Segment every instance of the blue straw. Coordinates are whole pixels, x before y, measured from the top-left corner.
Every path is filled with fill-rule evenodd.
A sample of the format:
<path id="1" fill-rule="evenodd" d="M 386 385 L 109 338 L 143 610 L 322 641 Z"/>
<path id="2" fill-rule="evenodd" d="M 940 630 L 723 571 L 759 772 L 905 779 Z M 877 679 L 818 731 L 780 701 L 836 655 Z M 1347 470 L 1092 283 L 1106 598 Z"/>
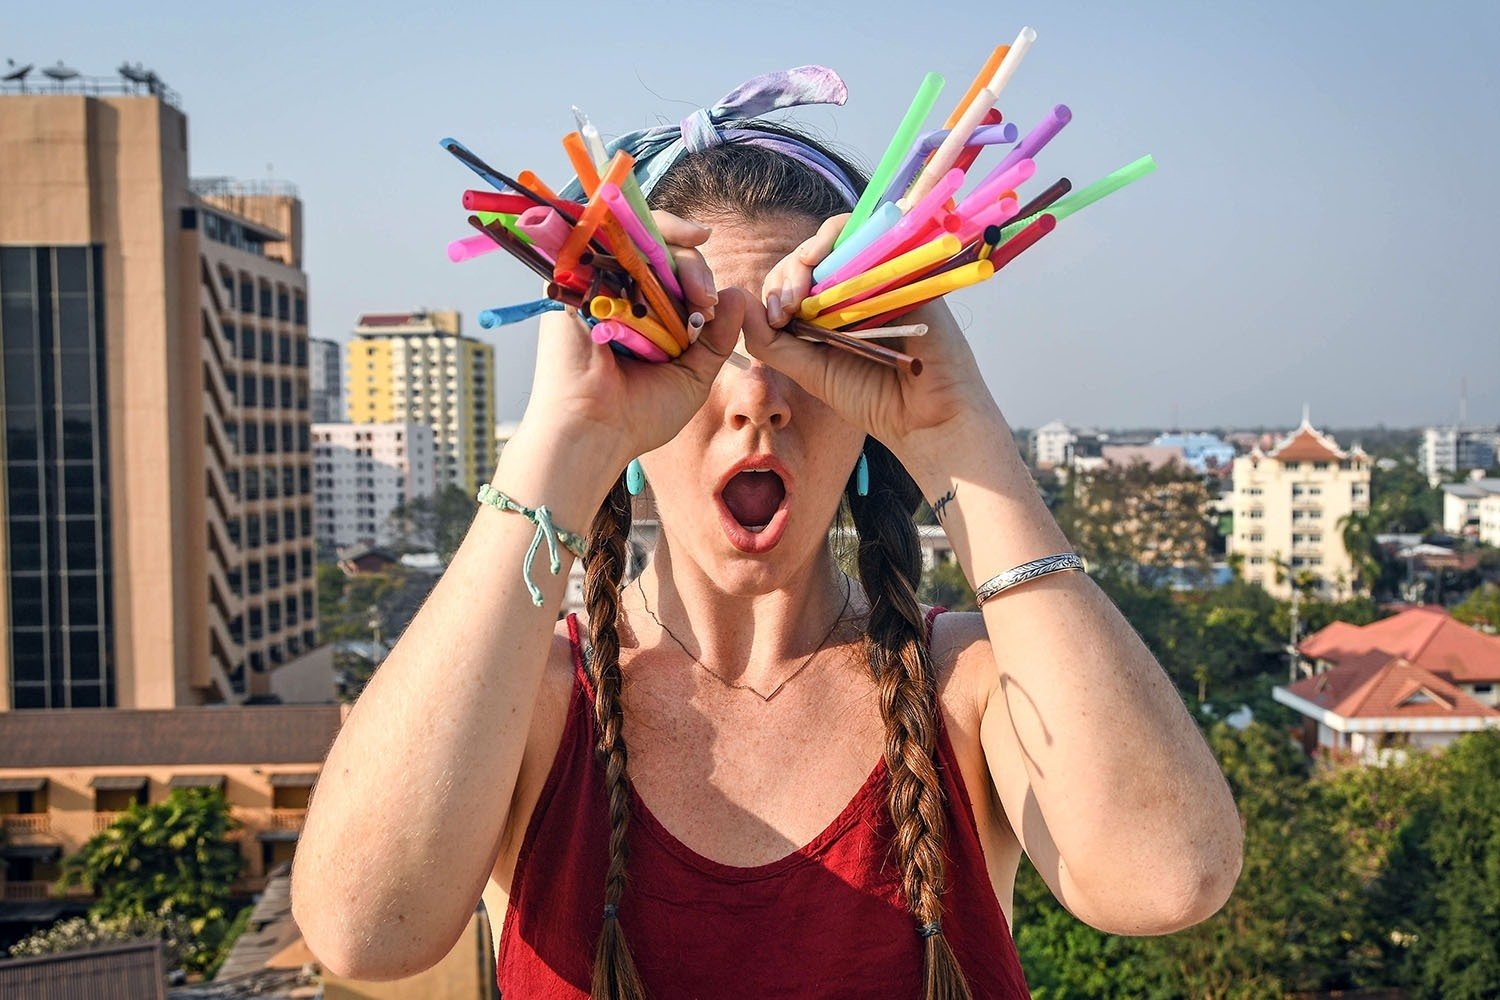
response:
<path id="1" fill-rule="evenodd" d="M 487 329 L 516 323 L 547 312 L 559 311 L 565 308 L 562 303 L 546 298 L 528 302 L 485 310 L 479 313 L 478 322 L 481 328 Z"/>
<path id="2" fill-rule="evenodd" d="M 821 282 L 841 268 L 856 255 L 893 227 L 902 217 L 902 213 L 894 203 L 887 201 L 874 210 L 868 219 L 813 270 L 814 283 Z"/>

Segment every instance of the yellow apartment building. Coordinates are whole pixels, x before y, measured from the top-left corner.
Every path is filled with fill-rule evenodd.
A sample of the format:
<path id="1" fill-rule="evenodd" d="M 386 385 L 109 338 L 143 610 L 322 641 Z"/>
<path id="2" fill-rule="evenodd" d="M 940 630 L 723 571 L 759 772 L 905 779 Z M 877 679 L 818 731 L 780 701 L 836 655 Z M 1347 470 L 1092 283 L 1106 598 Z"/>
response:
<path id="1" fill-rule="evenodd" d="M 494 415 L 494 361 L 492 345 L 462 335 L 459 312 L 436 310 L 405 313 L 373 313 L 360 316 L 347 349 L 345 380 L 348 420 L 352 423 L 415 423 L 432 427 L 435 441 L 438 489 L 453 483 L 472 495 L 493 476 L 495 462 Z"/>

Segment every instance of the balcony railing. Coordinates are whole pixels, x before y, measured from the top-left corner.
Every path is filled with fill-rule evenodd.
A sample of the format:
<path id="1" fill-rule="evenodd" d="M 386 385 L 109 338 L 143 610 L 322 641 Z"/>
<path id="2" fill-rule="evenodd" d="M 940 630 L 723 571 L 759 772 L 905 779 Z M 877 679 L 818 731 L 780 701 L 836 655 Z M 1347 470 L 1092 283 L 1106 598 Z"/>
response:
<path id="1" fill-rule="evenodd" d="M 277 830 L 301 830 L 304 824 L 307 811 L 305 808 L 275 808 L 270 811 L 270 828 Z"/>
<path id="2" fill-rule="evenodd" d="M 113 825 L 123 813 L 122 811 L 98 811 L 94 813 L 93 828 L 96 833 L 102 831 Z"/>
<path id="3" fill-rule="evenodd" d="M 0 817 L 0 824 L 7 835 L 18 836 L 51 833 L 50 815 L 45 812 L 35 814 L 17 814 Z"/>
<path id="4" fill-rule="evenodd" d="M 4 884 L 3 891 L 3 899 L 10 901 L 44 900 L 50 898 L 53 894 L 52 888 L 53 883 L 49 881 L 34 881 L 9 881 Z"/>

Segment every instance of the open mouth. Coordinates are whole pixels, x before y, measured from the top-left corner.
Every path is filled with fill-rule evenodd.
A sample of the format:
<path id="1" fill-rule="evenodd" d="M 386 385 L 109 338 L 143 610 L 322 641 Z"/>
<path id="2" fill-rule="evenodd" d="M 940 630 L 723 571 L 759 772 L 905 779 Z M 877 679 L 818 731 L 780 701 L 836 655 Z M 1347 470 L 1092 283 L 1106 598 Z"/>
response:
<path id="1" fill-rule="evenodd" d="M 721 523 L 731 543 L 740 550 L 749 553 L 768 552 L 780 539 L 785 530 L 789 505 L 788 478 L 780 462 L 768 456 L 757 456 L 743 461 L 722 483 L 716 495 L 720 512 Z"/>

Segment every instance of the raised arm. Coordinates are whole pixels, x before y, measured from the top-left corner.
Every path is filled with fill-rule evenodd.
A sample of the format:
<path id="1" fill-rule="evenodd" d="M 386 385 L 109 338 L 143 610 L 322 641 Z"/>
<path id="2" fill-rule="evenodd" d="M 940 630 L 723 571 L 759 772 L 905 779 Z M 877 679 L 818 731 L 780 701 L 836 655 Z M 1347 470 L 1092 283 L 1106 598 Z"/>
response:
<path id="1" fill-rule="evenodd" d="M 293 914 L 311 949 L 331 971 L 361 979 L 389 979 L 416 973 L 440 960 L 457 940 L 476 906 L 501 847 L 572 556 L 565 552 L 561 574 L 551 576 L 544 545 L 531 572 L 543 595 L 538 607 L 522 579 L 522 565 L 537 528 L 520 515 L 483 506 L 437 586 L 361 696 L 327 756 L 298 846 L 292 880 Z M 543 318 L 533 390 L 520 430 L 506 447 L 492 484 L 528 508 L 547 505 L 557 526 L 584 535 L 604 497 L 630 459 L 667 441 L 696 412 L 739 331 L 743 297 L 728 289 L 719 298 L 697 252 L 679 251 L 683 285 L 692 303 L 718 315 L 677 363 L 656 365 L 620 360 L 607 348 L 592 344 L 576 315 L 555 313 Z M 662 233 L 676 245 L 698 245 L 708 231 L 658 213 Z"/>
<path id="2" fill-rule="evenodd" d="M 1172 683 L 1121 614 L 1093 582 L 1080 573 L 1059 573 L 1025 584 L 990 601 L 972 622 L 965 660 L 989 692 L 981 728 L 982 745 L 995 788 L 1028 854 L 1058 899 L 1081 919 L 1109 932 L 1138 934 L 1165 933 L 1207 918 L 1226 901 L 1240 870 L 1242 846 L 1240 822 L 1227 783 Z M 1071 549 L 1044 505 L 961 331 L 942 302 L 922 307 L 909 321 L 929 324 L 927 336 L 907 339 L 901 349 L 925 362 L 921 377 L 907 376 L 774 330 L 807 293 L 811 268 L 826 255 L 841 221 L 837 219 L 772 271 L 764 287 L 771 315 L 751 307 L 746 319 L 746 342 L 751 353 L 787 374 L 888 446 L 916 479 L 942 521 L 971 585 L 1035 558 Z"/>

